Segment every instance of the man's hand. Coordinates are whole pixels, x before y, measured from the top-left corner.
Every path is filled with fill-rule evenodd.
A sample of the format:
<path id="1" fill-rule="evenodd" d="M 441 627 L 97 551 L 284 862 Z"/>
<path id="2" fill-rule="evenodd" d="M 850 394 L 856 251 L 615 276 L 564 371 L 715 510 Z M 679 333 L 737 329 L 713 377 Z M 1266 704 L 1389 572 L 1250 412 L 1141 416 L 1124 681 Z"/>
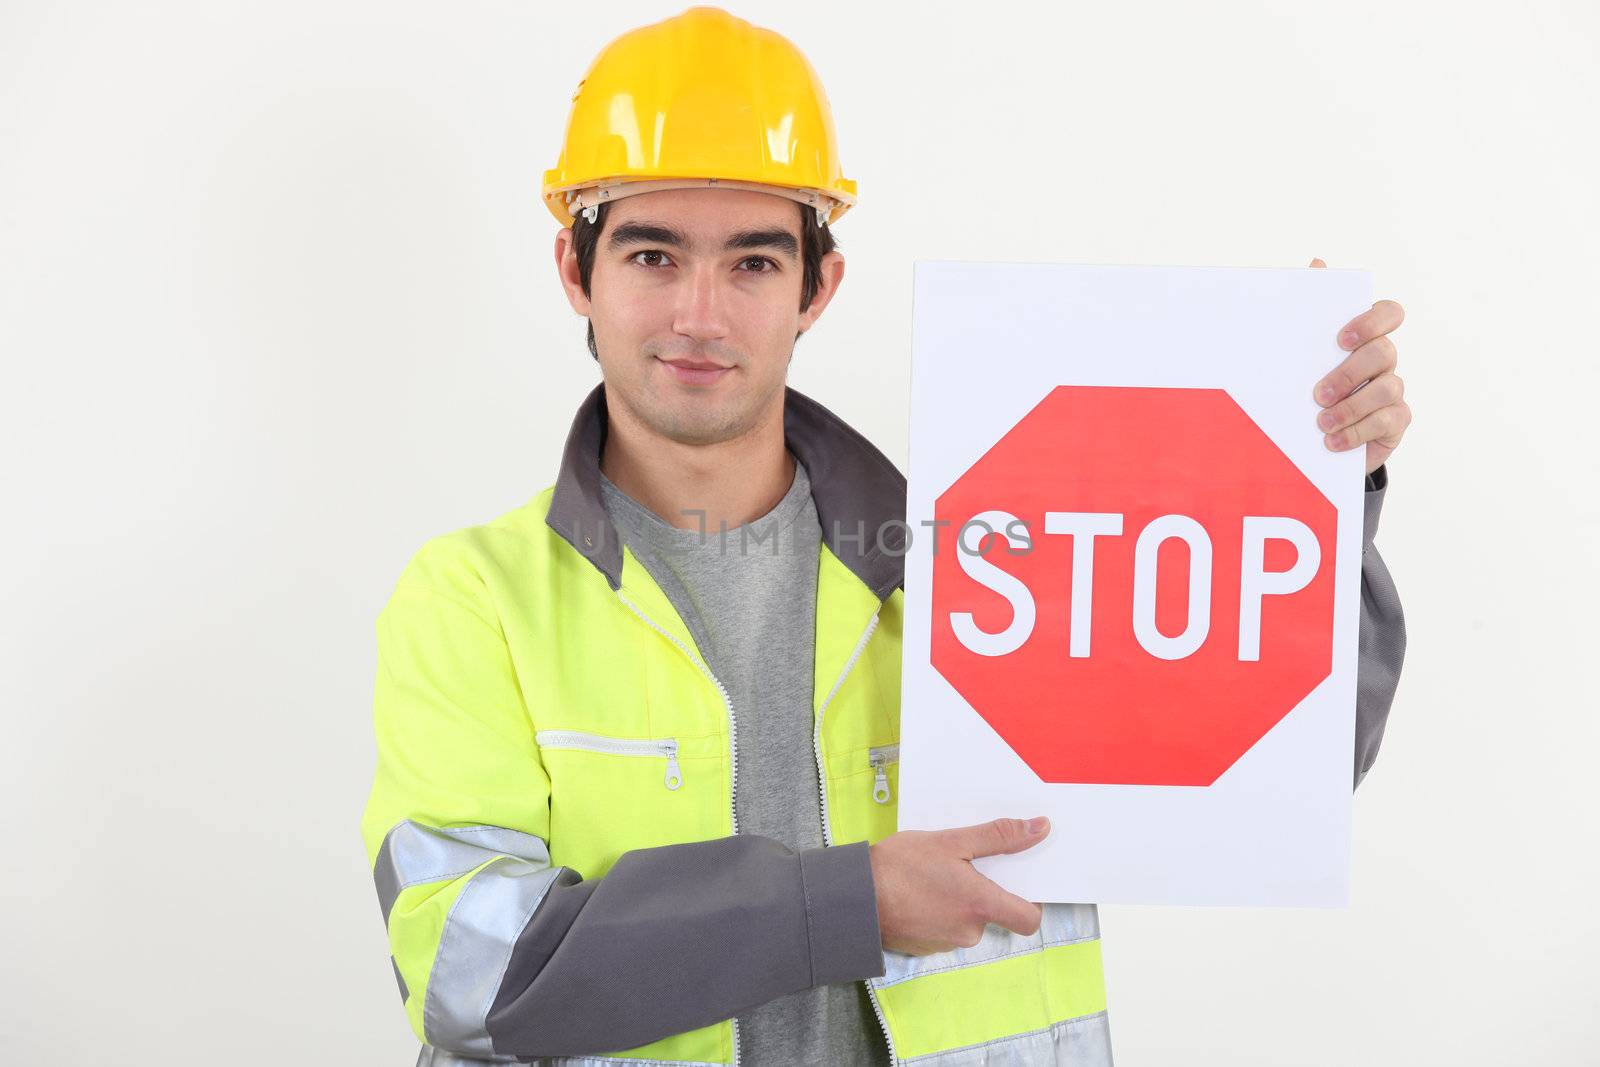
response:
<path id="1" fill-rule="evenodd" d="M 1404 318 L 1402 306 L 1391 300 L 1381 300 L 1345 325 L 1338 337 L 1340 347 L 1351 351 L 1349 356 L 1314 387 L 1314 399 L 1324 410 L 1316 417 L 1319 428 L 1325 433 L 1325 446 L 1334 451 L 1345 451 L 1365 442 L 1366 448 L 1365 470 L 1371 475 L 1399 445 L 1413 414 L 1403 398 L 1403 383 L 1396 373 L 1397 350 L 1387 335 L 1401 325 Z M 1327 267 L 1321 259 L 1312 259 L 1311 268 Z"/>
<path id="2" fill-rule="evenodd" d="M 870 847 L 883 948 L 916 956 L 976 945 L 991 921 L 1025 936 L 1038 931 L 1042 918 L 1040 907 L 1006 891 L 972 867 L 971 858 L 1020 852 L 1041 842 L 1049 832 L 1048 820 L 1042 817 L 1030 820 L 1007 819 L 942 831 L 901 831 Z"/>

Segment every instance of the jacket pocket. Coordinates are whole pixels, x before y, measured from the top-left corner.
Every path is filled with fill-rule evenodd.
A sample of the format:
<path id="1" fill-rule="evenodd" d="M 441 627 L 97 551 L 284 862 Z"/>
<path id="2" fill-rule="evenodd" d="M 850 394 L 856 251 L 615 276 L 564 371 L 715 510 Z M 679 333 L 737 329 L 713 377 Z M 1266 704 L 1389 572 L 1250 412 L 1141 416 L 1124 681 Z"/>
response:
<path id="1" fill-rule="evenodd" d="M 542 730 L 535 733 L 535 741 L 541 748 L 565 749 L 614 755 L 665 760 L 664 783 L 668 790 L 677 790 L 684 783 L 678 757 L 678 741 L 674 738 L 648 739 L 624 739 L 572 730 Z"/>

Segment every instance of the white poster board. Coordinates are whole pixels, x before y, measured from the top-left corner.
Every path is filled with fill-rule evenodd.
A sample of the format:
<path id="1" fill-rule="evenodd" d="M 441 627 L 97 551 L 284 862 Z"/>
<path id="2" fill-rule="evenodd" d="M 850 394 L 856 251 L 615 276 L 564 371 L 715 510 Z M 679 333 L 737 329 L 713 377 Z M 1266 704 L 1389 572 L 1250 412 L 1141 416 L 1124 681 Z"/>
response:
<path id="1" fill-rule="evenodd" d="M 1340 327 L 1371 306 L 1371 276 L 1358 270 L 926 263 L 915 265 L 913 358 L 899 828 L 936 830 L 1003 817 L 1050 816 L 1047 841 L 1019 855 L 978 860 L 980 871 L 1034 901 L 1342 907 L 1347 904 L 1364 472 L 1362 449 L 1329 452 L 1316 425 L 1312 387 L 1347 355 L 1335 342 Z M 985 539 L 1001 522 L 958 529 L 980 510 L 1026 523 Z"/>

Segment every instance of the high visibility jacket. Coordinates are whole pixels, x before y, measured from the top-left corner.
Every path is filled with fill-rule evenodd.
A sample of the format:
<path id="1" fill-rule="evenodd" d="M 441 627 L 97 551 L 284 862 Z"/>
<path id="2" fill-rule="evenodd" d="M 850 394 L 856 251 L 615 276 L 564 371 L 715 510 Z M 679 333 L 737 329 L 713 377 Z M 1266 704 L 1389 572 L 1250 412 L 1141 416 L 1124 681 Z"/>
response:
<path id="1" fill-rule="evenodd" d="M 537 1056 L 545 1063 L 737 1064 L 740 1044 L 734 1015 L 768 998 L 828 981 L 863 979 L 896 1063 L 1101 1065 L 1111 1061 L 1097 912 L 1092 904 L 1046 904 L 1040 932 L 1024 937 L 991 925 L 977 946 L 917 958 L 880 949 L 872 904 L 863 925 L 861 892 L 872 893 L 865 846 L 896 831 L 903 585 L 904 478 L 878 450 L 826 409 L 790 388 L 786 396 L 786 442 L 809 471 L 823 533 L 815 601 L 814 746 L 826 847 L 795 855 L 775 842 L 738 836 L 736 731 L 744 709 L 733 707 L 666 595 L 617 537 L 599 500 L 598 463 L 605 422 L 603 387 L 596 387 L 576 416 L 556 484 L 501 519 L 429 541 L 409 564 L 380 617 L 375 709 L 378 767 L 362 825 L 407 1015 L 423 1046 L 418 1064 L 459 1064 Z M 666 1017 L 685 1023 L 677 1033 L 659 1029 Z"/>

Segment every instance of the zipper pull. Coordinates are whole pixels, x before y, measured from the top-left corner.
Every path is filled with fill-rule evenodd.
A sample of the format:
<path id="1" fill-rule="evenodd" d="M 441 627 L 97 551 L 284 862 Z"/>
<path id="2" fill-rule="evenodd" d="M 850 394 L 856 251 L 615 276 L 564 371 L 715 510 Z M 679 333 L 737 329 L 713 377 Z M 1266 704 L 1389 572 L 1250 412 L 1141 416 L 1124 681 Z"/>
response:
<path id="1" fill-rule="evenodd" d="M 662 743 L 662 751 L 667 759 L 665 782 L 666 787 L 670 790 L 676 790 L 682 785 L 682 777 L 679 763 L 677 758 L 678 744 L 674 739 Z"/>
<path id="2" fill-rule="evenodd" d="M 878 804 L 887 804 L 890 798 L 890 793 L 885 766 L 886 762 L 885 756 L 880 753 L 874 753 L 869 758 L 870 764 L 875 773 L 872 797 Z"/>

